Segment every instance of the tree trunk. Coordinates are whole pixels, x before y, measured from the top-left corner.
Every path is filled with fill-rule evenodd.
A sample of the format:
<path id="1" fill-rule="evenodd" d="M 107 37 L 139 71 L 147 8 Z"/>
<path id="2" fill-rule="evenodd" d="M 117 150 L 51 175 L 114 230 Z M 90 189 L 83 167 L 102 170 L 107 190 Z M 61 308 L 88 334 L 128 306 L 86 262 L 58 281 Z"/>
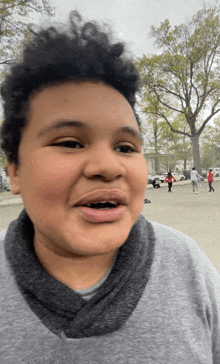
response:
<path id="1" fill-rule="evenodd" d="M 197 135 L 195 136 L 191 136 L 192 150 L 193 160 L 194 166 L 199 174 L 203 173 L 201 171 L 200 153 L 199 142 L 199 136 Z"/>

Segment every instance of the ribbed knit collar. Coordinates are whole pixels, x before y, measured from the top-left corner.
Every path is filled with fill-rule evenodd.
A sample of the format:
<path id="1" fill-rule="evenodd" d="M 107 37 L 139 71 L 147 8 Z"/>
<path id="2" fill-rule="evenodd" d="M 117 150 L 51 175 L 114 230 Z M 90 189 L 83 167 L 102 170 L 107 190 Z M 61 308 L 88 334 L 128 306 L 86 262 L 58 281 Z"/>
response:
<path id="1" fill-rule="evenodd" d="M 77 293 L 48 274 L 41 265 L 38 260 L 33 247 L 33 240 L 34 232 L 33 225 L 24 209 L 17 219 L 10 224 L 5 239 L 5 245 L 6 255 L 14 272 L 17 283 L 32 309 L 40 315 L 41 321 L 49 327 L 55 327 L 57 332 L 63 332 L 67 337 L 74 338 L 86 337 L 102 335 L 116 330 L 124 324 L 135 308 L 139 301 L 148 281 L 154 252 L 154 234 L 152 226 L 143 216 L 140 216 L 132 228 L 128 238 L 119 251 L 116 261 L 110 274 L 98 291 L 91 300 L 86 301 Z M 38 309 L 34 309 L 35 305 Z"/>

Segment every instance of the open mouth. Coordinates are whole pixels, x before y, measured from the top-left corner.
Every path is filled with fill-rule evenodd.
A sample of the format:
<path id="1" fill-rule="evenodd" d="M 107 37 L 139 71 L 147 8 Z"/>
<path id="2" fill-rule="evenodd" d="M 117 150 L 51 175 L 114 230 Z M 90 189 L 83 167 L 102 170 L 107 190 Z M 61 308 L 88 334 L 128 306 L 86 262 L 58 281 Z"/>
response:
<path id="1" fill-rule="evenodd" d="M 123 191 L 115 189 L 97 189 L 86 194 L 74 202 L 78 212 L 79 211 L 80 217 L 89 222 L 96 223 L 108 222 L 112 222 L 121 220 L 127 211 L 128 199 Z"/>
<path id="2" fill-rule="evenodd" d="M 111 209 L 115 208 L 119 206 L 119 204 L 115 202 L 103 201 L 105 202 L 101 202 L 93 203 L 87 205 L 83 205 L 83 206 L 88 207 L 94 209 L 108 210 Z"/>
<path id="3" fill-rule="evenodd" d="M 86 204 L 78 206 L 79 209 L 83 215 L 83 216 L 87 221 L 94 222 L 112 222 L 121 219 L 125 212 L 125 206 L 121 204 L 116 201 L 102 201 L 98 202 L 94 202 L 90 204 Z"/>

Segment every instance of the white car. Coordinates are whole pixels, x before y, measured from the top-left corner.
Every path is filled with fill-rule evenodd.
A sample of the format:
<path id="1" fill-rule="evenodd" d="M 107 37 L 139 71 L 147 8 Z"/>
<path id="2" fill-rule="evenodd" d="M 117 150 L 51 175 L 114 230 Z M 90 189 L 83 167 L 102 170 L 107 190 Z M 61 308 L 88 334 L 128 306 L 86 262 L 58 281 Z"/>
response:
<path id="1" fill-rule="evenodd" d="M 219 177 L 220 175 L 220 168 L 214 168 L 212 174 L 213 172 L 214 177 Z"/>
<path id="2" fill-rule="evenodd" d="M 179 174 L 175 172 L 172 172 L 173 177 L 178 181 L 181 181 L 186 179 L 184 175 L 183 174 Z M 164 178 L 164 180 L 167 175 L 167 173 L 163 173 Z"/>
<path id="3" fill-rule="evenodd" d="M 152 174 L 148 175 L 148 184 L 152 184 L 152 183 L 154 179 L 159 180 L 161 180 L 159 175 L 157 174 Z"/>
<path id="4" fill-rule="evenodd" d="M 10 182 L 6 181 L 4 184 L 4 188 L 6 191 L 10 191 L 11 190 L 11 186 Z"/>
<path id="5" fill-rule="evenodd" d="M 172 174 L 175 178 L 177 181 L 182 181 L 186 179 L 184 175 L 183 174 L 179 174 L 174 172 L 173 174 L 172 172 Z"/>

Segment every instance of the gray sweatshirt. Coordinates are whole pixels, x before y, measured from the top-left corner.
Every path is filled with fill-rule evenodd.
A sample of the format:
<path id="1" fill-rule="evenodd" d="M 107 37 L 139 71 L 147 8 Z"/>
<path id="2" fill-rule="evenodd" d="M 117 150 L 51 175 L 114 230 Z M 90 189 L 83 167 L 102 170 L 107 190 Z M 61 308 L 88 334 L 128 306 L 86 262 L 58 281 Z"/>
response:
<path id="1" fill-rule="evenodd" d="M 198 176 L 199 178 L 198 172 L 196 170 L 192 170 L 191 173 L 191 181 L 198 181 Z"/>
<path id="2" fill-rule="evenodd" d="M 22 273 L 26 268 L 21 264 L 23 257 L 18 257 L 16 267 L 9 261 L 4 233 L 0 233 L 0 341 L 0 364 L 7 364 L 59 364 L 117 364 L 140 363 L 151 364 L 220 364 L 220 278 L 218 273 L 194 241 L 190 238 L 179 232 L 156 223 L 148 224 L 142 215 L 136 223 L 132 233 L 125 244 L 132 242 L 133 246 L 146 236 L 146 241 L 150 230 L 153 226 L 153 238 L 147 248 L 149 252 L 151 243 L 154 249 L 147 267 L 149 271 L 140 295 L 140 276 L 137 275 L 136 283 L 132 282 L 135 273 L 129 276 L 128 286 L 124 283 L 114 300 L 119 299 L 119 304 L 111 313 L 111 304 L 106 303 L 106 309 L 107 315 L 102 322 L 103 327 L 107 321 L 107 317 L 122 323 L 117 327 L 104 334 L 85 334 L 81 337 L 71 337 L 65 333 L 64 329 L 56 331 L 50 323 L 54 319 L 49 317 L 47 303 L 39 310 L 35 307 L 34 300 L 35 281 L 32 279 L 32 294 L 28 296 L 23 284 L 16 277 L 16 269 Z M 50 292 L 51 305 L 57 302 L 57 310 L 53 307 L 52 315 L 59 323 L 61 313 L 58 308 L 60 297 L 64 288 L 62 284 L 54 281 L 56 289 Z M 127 301 L 132 308 L 130 313 L 126 305 Z M 106 288 L 111 280 L 107 279 L 104 284 Z M 113 268 L 109 277 L 118 271 Z M 46 282 L 42 278 L 42 292 Z M 135 262 L 136 272 L 140 267 Z M 122 320 L 124 309 L 126 320 Z M 141 263 L 141 254 L 137 258 Z"/>

